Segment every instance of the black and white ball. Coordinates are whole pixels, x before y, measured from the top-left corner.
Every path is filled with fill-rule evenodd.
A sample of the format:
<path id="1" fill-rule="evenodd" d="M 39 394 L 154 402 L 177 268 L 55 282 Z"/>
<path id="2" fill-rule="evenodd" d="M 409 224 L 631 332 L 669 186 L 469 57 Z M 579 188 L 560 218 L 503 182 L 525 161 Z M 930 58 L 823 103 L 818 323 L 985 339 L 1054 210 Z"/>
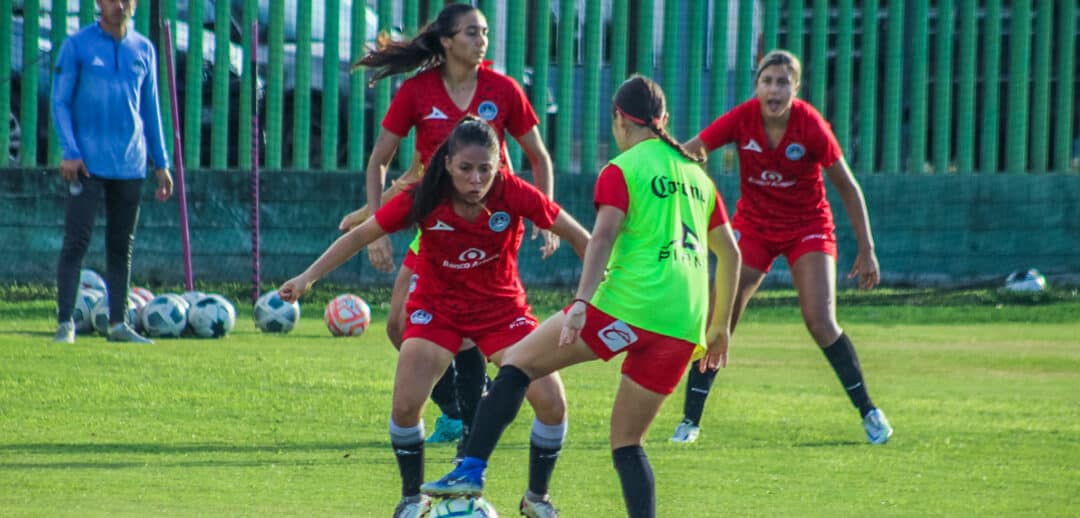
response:
<path id="1" fill-rule="evenodd" d="M 1015 271 L 1009 274 L 1005 281 L 1005 288 L 1010 291 L 1021 292 L 1036 292 L 1043 291 L 1046 287 L 1047 283 L 1045 277 L 1036 269 L 1032 268 L 1025 271 Z"/>
<path id="2" fill-rule="evenodd" d="M 92 313 L 95 306 L 100 299 L 104 298 L 104 292 L 95 289 L 87 288 L 81 288 L 78 293 L 72 315 L 72 319 L 75 325 L 77 333 L 83 333 L 93 331 L 94 329 L 92 318 Z"/>
<path id="3" fill-rule="evenodd" d="M 106 284 L 102 276 L 93 270 L 89 269 L 82 269 L 80 272 L 80 287 L 84 289 L 92 289 L 104 292 L 106 289 Z"/>
<path id="4" fill-rule="evenodd" d="M 461 497 L 443 499 L 433 506 L 428 516 L 432 518 L 447 518 L 451 517 L 472 518 L 497 518 L 498 515 L 494 507 L 488 501 L 481 497 Z"/>
<path id="5" fill-rule="evenodd" d="M 275 333 L 287 333 L 291 331 L 300 318 L 300 306 L 298 302 L 289 303 L 282 300 L 276 290 L 262 295 L 255 303 L 253 315 L 256 325 L 261 331 Z"/>
<path id="6" fill-rule="evenodd" d="M 110 324 L 110 315 L 109 302 L 107 294 L 103 294 L 97 301 L 91 311 L 92 326 L 94 330 L 103 335 L 108 335 Z M 134 296 L 129 295 L 126 302 L 126 309 L 125 322 L 137 327 L 136 322 L 139 316 L 139 309 L 142 305 L 141 300 Z"/>
<path id="7" fill-rule="evenodd" d="M 180 337 L 187 326 L 187 304 L 180 296 L 173 294 L 164 294 L 153 298 L 143 309 L 141 313 L 141 320 L 144 331 L 149 335 L 155 337 Z"/>
<path id="8" fill-rule="evenodd" d="M 207 338 L 220 338 L 231 332 L 235 325 L 236 313 L 232 303 L 219 294 L 209 294 L 195 302 L 188 311 L 188 324 L 196 336 Z"/>

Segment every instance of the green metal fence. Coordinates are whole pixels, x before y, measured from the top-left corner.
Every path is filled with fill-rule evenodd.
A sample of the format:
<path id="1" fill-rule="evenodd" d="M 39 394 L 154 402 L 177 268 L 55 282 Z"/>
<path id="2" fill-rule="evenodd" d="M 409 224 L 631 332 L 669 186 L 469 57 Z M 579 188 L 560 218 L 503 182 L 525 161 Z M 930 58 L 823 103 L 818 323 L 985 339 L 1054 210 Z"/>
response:
<path id="1" fill-rule="evenodd" d="M 910 0 L 768 0 L 735 2 L 686 0 L 488 0 L 479 2 L 492 26 L 488 57 L 527 87 L 559 174 L 593 173 L 615 152 L 607 107 L 612 91 L 631 71 L 657 78 L 668 93 L 673 133 L 686 141 L 715 117 L 753 94 L 752 73 L 757 58 L 774 46 L 790 49 L 804 60 L 801 96 L 817 106 L 831 122 L 852 166 L 861 174 L 1077 173 L 1080 164 L 1076 55 L 1080 38 L 1080 15 L 1075 0 Z M 237 0 L 210 2 L 143 0 L 136 15 L 136 29 L 159 38 L 156 18 L 170 19 L 184 73 L 178 80 L 185 165 L 190 168 L 247 168 L 251 166 L 252 114 L 261 118 L 265 170 L 361 170 L 398 80 L 384 80 L 371 89 L 362 74 L 347 75 L 348 64 L 372 44 L 369 10 L 383 32 L 409 38 L 444 6 L 440 0 Z M 0 144 L 22 166 L 55 166 L 60 157 L 48 111 L 50 72 L 60 44 L 69 32 L 94 20 L 93 0 L 0 0 L 0 35 L 0 71 L 0 104 L 9 106 L 11 124 L 0 125 Z M 731 151 L 712 156 L 712 172 L 727 175 L 736 170 Z M 411 140 L 406 140 L 396 164 L 403 169 L 412 160 Z M 169 117 L 168 88 L 162 75 L 163 111 Z M 250 27 L 258 20 L 260 37 L 254 41 Z M 516 148 L 512 156 L 517 167 L 525 167 Z"/>

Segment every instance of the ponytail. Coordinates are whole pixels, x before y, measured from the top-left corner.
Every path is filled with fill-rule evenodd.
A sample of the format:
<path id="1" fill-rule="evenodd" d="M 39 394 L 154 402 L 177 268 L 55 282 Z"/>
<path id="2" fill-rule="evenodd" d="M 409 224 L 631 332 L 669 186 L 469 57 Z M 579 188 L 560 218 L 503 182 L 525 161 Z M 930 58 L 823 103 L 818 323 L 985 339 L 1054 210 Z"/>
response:
<path id="1" fill-rule="evenodd" d="M 350 71 L 355 72 L 364 66 L 375 70 L 369 85 L 373 85 L 378 81 L 388 76 L 410 72 L 417 69 L 428 69 L 436 67 L 446 62 L 446 54 L 441 42 L 441 37 L 454 37 L 457 20 L 461 15 L 477 10 L 469 4 L 450 4 L 443 8 L 434 21 L 427 25 L 411 40 L 399 42 L 391 41 L 381 34 L 379 38 L 379 48 L 371 52 L 351 65 Z"/>

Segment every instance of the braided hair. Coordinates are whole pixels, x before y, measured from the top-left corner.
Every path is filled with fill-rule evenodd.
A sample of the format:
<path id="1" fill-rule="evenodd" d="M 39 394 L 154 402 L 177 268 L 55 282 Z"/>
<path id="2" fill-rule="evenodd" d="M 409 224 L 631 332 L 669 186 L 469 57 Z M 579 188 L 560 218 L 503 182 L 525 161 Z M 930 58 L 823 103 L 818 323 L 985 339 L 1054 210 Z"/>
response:
<path id="1" fill-rule="evenodd" d="M 372 51 L 351 65 L 350 71 L 355 72 L 362 67 L 368 67 L 376 69 L 370 82 L 371 85 L 384 78 L 392 75 L 410 72 L 417 69 L 428 69 L 436 67 L 446 62 L 446 53 L 440 40 L 442 37 L 451 38 L 456 34 L 457 21 L 461 16 L 478 10 L 469 4 L 449 4 L 441 10 L 434 21 L 428 24 L 411 40 L 398 42 L 390 41 L 380 38 L 380 48 Z"/>
<path id="2" fill-rule="evenodd" d="M 620 86 L 613 99 L 614 109 L 630 121 L 641 126 L 647 127 L 663 141 L 676 150 L 685 158 L 699 164 L 705 164 L 706 156 L 692 154 L 670 135 L 662 124 L 663 117 L 666 113 L 666 99 L 664 93 L 658 84 L 643 76 L 635 74 L 628 79 Z"/>

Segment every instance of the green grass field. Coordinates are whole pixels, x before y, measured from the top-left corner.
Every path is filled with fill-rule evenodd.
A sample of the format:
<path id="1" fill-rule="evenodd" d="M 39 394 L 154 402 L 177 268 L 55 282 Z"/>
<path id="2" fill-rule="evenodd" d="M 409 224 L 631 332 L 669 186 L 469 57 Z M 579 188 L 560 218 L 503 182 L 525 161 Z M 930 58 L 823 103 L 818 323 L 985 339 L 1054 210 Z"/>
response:
<path id="1" fill-rule="evenodd" d="M 887 412 L 896 430 L 891 443 L 877 448 L 866 444 L 858 416 L 802 325 L 792 291 L 765 292 L 755 300 L 734 340 L 730 366 L 722 372 L 706 409 L 701 439 L 694 445 L 672 445 L 667 440 L 681 413 L 682 388 L 670 399 L 650 432 L 647 448 L 656 475 L 660 516 L 856 516 L 861 515 L 1080 516 L 1080 294 L 1060 290 L 1029 297 L 992 291 L 880 290 L 866 294 L 841 292 L 840 321 L 857 345 L 874 401 Z M 321 320 L 322 305 L 337 289 L 328 286 L 305 303 L 305 318 L 289 336 L 256 333 L 244 306 L 234 334 L 222 340 L 159 340 L 153 347 L 108 343 L 101 337 L 81 336 L 75 346 L 51 344 L 55 308 L 47 288 L 7 285 L 0 303 L 0 516 L 390 516 L 401 488 L 387 430 L 395 352 L 384 337 L 385 291 L 363 295 L 373 302 L 377 321 L 362 338 L 331 339 Z M 570 431 L 552 486 L 552 496 L 567 518 L 625 516 L 607 442 L 608 414 L 619 374 L 617 365 L 594 362 L 563 372 L 570 406 Z M 526 485 L 530 409 L 526 406 L 492 457 L 487 496 L 505 516 L 516 516 L 516 504 Z M 451 469 L 452 447 L 427 449 L 427 479 L 433 479 Z M 567 296 L 563 291 L 536 291 L 538 314 L 548 314 Z M 438 411 L 429 404 L 426 421 L 432 427 Z"/>

